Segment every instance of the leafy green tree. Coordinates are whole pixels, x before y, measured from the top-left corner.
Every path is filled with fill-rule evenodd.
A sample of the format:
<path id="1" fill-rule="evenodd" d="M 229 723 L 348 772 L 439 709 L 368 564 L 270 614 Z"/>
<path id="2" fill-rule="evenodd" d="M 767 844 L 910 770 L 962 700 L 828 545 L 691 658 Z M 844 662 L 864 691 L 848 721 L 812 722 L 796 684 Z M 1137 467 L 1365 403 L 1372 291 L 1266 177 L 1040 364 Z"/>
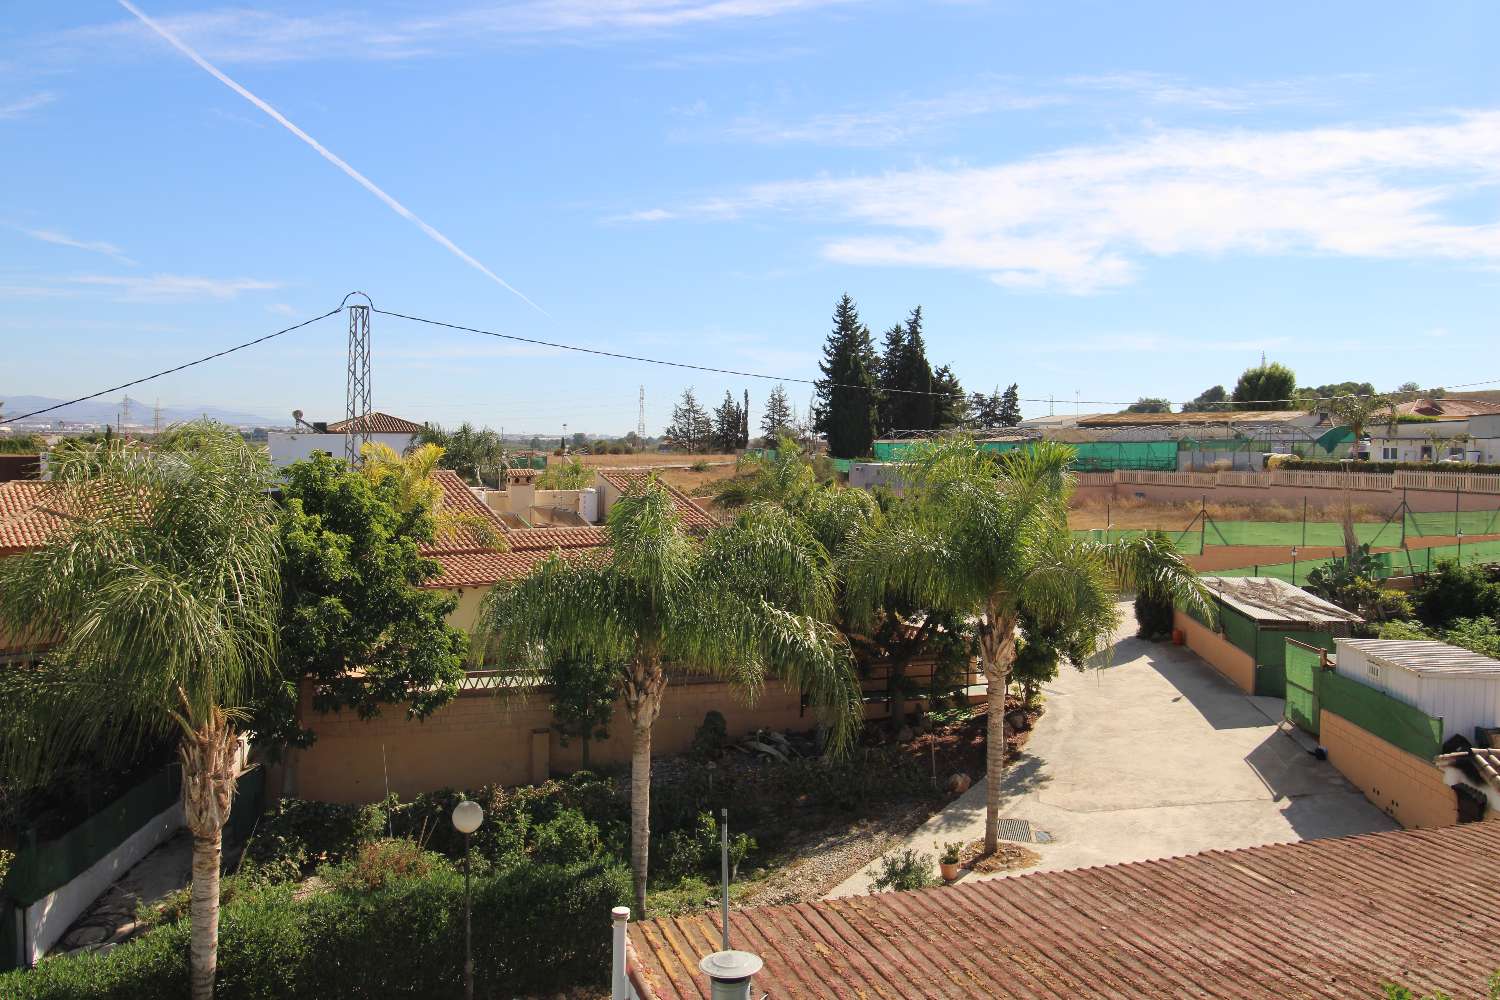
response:
<path id="1" fill-rule="evenodd" d="M 879 528 L 863 533 L 846 567 L 849 605 L 856 620 L 870 617 L 894 597 L 942 613 L 973 618 L 988 689 L 986 848 L 992 852 L 997 846 L 1000 794 L 1005 764 L 1005 700 L 1017 651 L 1018 626 L 1024 613 L 1074 655 L 1086 656 L 1109 639 L 1116 625 L 1115 587 L 1136 587 L 1136 564 L 1120 545 L 1076 541 L 1067 529 L 1067 506 L 1074 479 L 1067 472 L 1074 450 L 1048 441 L 995 458 L 967 439 L 957 438 L 917 445 L 901 468 L 911 501 L 894 509 Z M 1160 579 L 1178 601 L 1212 615 L 1206 590 L 1185 567 Z"/>
<path id="2" fill-rule="evenodd" d="M 1183 412 L 1220 412 L 1228 409 L 1229 394 L 1223 385 L 1215 385 L 1203 391 L 1193 400 L 1183 406 Z"/>
<path id="3" fill-rule="evenodd" d="M 1169 401 L 1163 398 L 1155 397 L 1140 397 L 1137 401 L 1126 408 L 1123 412 L 1144 414 L 1159 413 L 1171 413 L 1171 405 Z"/>
<path id="4" fill-rule="evenodd" d="M 125 449 L 110 443 L 74 450 L 54 466 L 51 501 L 63 515 L 61 532 L 40 549 L 0 559 L 0 632 L 54 642 L 39 669 L 12 672 L 3 757 L 11 772 L 40 775 L 84 749 L 127 758 L 144 746 L 175 733 L 182 770 L 182 802 L 192 841 L 190 993 L 197 1000 L 211 998 L 217 962 L 220 862 L 223 824 L 228 819 L 239 769 L 243 714 L 256 687 L 274 677 L 281 603 L 280 539 L 267 459 L 236 436 L 212 432 L 197 435 L 193 448 Z"/>
<path id="5" fill-rule="evenodd" d="M 846 645 L 825 619 L 832 612 L 833 578 L 825 553 L 800 523 L 765 506 L 749 509 L 699 543 L 685 533 L 667 491 L 650 479 L 615 502 L 608 516 L 609 555 L 597 561 L 566 562 L 556 555 L 520 581 L 495 588 L 483 606 L 480 632 L 507 662 L 533 665 L 538 657 L 576 656 L 620 666 L 619 684 L 632 725 L 631 810 L 631 854 L 637 910 L 645 913 L 649 845 L 651 734 L 668 680 L 667 665 L 676 673 L 700 673 L 730 681 L 753 693 L 772 675 L 803 689 L 827 717 L 831 746 L 841 748 L 851 741 L 861 711 L 859 687 Z"/>
<path id="6" fill-rule="evenodd" d="M 506 464 L 504 444 L 497 433 L 488 427 L 481 429 L 466 421 L 450 432 L 437 424 L 426 424 L 415 440 L 416 445 L 435 445 L 444 449 L 438 466 L 457 472 L 472 484 L 500 486 Z M 539 440 L 532 447 L 540 447 Z"/>
<path id="7" fill-rule="evenodd" d="M 564 747 L 570 738 L 580 738 L 582 767 L 587 770 L 590 765 L 590 746 L 593 740 L 607 738 L 622 671 L 620 665 L 589 658 L 565 654 L 547 659 L 541 682 L 550 689 L 552 711 L 556 720 L 553 727 L 559 734 Z"/>
<path id="8" fill-rule="evenodd" d="M 716 452 L 732 452 L 738 447 L 744 416 L 739 403 L 727 389 L 723 400 L 714 411 L 710 436 L 710 445 Z"/>
<path id="9" fill-rule="evenodd" d="M 896 430 L 930 430 L 935 426 L 934 375 L 926 354 L 922 328 L 922 314 L 919 306 L 912 310 L 905 325 L 898 324 L 886 333 L 883 352 L 878 364 L 880 394 L 878 403 L 879 431 L 884 434 Z"/>
<path id="10" fill-rule="evenodd" d="M 768 394 L 761 422 L 761 429 L 768 443 L 784 434 L 790 433 L 795 423 L 795 418 L 783 385 L 778 383 Z"/>
<path id="11" fill-rule="evenodd" d="M 815 429 L 826 436 L 830 454 L 837 458 L 857 458 L 869 454 L 876 434 L 876 407 L 875 356 L 869 330 L 860 320 L 854 301 L 846 293 L 837 304 L 834 315 L 834 327 L 824 346 L 820 370 L 823 377 L 816 382 Z"/>
<path id="12" fill-rule="evenodd" d="M 1478 565 L 1460 565 L 1452 560 L 1441 560 L 1432 571 L 1419 578 L 1412 594 L 1412 602 L 1418 617 L 1426 626 L 1439 629 L 1448 628 L 1455 620 L 1500 616 L 1500 584 L 1492 581 L 1485 567 Z"/>
<path id="13" fill-rule="evenodd" d="M 1247 370 L 1240 375 L 1232 394 L 1232 401 L 1240 405 L 1235 409 L 1244 410 L 1283 410 L 1293 407 L 1292 399 L 1296 390 L 1296 375 L 1291 369 L 1279 363 L 1271 362 Z"/>
<path id="14" fill-rule="evenodd" d="M 405 704 L 408 717 L 423 718 L 455 697 L 464 675 L 468 636 L 446 623 L 458 600 L 444 592 L 419 587 L 439 574 L 440 566 L 419 551 L 434 535 L 433 513 L 425 502 L 407 506 L 398 477 L 370 478 L 327 456 L 319 455 L 288 467 L 283 491 L 282 544 L 285 551 L 283 605 L 281 617 L 281 702 L 271 700 L 261 711 L 260 730 L 283 739 L 294 736 L 284 709 L 287 698 L 295 705 L 297 683 L 305 677 L 313 683 L 314 707 L 322 711 L 353 708 L 361 718 L 374 717 L 387 704 Z"/>
<path id="15" fill-rule="evenodd" d="M 709 415 L 698 402 L 692 387 L 688 387 L 674 407 L 672 421 L 664 432 L 664 436 L 671 447 L 678 450 L 693 453 L 705 450 L 709 443 L 712 427 Z"/>
<path id="16" fill-rule="evenodd" d="M 1001 395 L 998 402 L 996 415 L 998 427 L 1014 427 L 1019 425 L 1022 419 L 1017 384 L 1012 382 Z"/>
<path id="17" fill-rule="evenodd" d="M 540 489 L 549 490 L 578 490 L 586 487 L 595 480 L 593 470 L 583 465 L 581 461 L 575 458 L 562 460 L 558 462 L 549 462 L 546 469 L 536 477 L 535 486 Z"/>
<path id="18" fill-rule="evenodd" d="M 934 394 L 934 410 L 933 423 L 936 430 L 954 430 L 968 426 L 972 419 L 969 400 L 958 378 L 949 365 L 944 365 L 933 373 L 932 387 Z"/>

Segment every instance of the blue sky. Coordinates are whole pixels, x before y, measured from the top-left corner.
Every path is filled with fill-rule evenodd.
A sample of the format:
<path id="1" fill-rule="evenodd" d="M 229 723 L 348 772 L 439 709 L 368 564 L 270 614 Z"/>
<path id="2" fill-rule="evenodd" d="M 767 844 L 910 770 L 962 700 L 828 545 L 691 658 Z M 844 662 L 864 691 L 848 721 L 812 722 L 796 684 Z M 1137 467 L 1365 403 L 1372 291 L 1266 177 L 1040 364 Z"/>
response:
<path id="1" fill-rule="evenodd" d="M 934 364 L 950 362 L 970 389 L 1019 382 L 1023 397 L 1116 401 L 1147 395 L 1183 400 L 1257 362 L 1261 351 L 1296 368 L 1302 384 L 1366 378 L 1383 387 L 1500 379 L 1495 312 L 1500 283 L 1500 76 L 1492 60 L 1500 9 L 1489 3 L 1156 4 L 955 2 L 923 5 L 849 0 L 529 0 L 506 4 L 260 5 L 255 9 L 145 0 L 146 13 L 535 304 L 534 308 L 435 240 L 113 2 L 12 6 L 0 34 L 0 393 L 66 396 L 93 391 L 321 313 L 358 288 L 384 308 L 550 340 L 800 378 L 812 378 L 833 303 L 846 290 L 876 333 L 921 303 Z M 685 384 L 710 401 L 748 386 L 758 407 L 770 384 L 562 354 L 375 317 L 375 406 L 414 419 L 483 422 L 512 431 L 633 429 L 638 385 L 646 385 L 649 430 L 659 431 Z M 340 318 L 132 392 L 139 400 L 341 415 L 344 321 Z"/>

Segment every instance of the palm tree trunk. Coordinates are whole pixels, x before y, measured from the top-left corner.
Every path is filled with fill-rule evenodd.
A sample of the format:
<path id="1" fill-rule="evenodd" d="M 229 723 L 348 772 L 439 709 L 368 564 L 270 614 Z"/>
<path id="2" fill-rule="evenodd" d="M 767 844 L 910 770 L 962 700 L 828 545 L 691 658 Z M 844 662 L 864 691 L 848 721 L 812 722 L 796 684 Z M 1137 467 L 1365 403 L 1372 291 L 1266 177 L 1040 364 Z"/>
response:
<path id="1" fill-rule="evenodd" d="M 638 915 L 645 916 L 650 834 L 649 823 L 651 760 L 651 725 L 647 724 L 633 726 L 631 778 L 631 856 L 635 904 Z"/>
<path id="2" fill-rule="evenodd" d="M 653 653 L 638 657 L 629 667 L 623 688 L 624 699 L 632 722 L 631 809 L 631 855 L 634 895 L 637 913 L 643 917 L 646 912 L 646 896 L 650 839 L 651 729 L 659 712 L 666 679 L 658 657 Z"/>
<path id="3" fill-rule="evenodd" d="M 980 638 L 981 657 L 987 683 L 986 778 L 986 817 L 984 847 L 985 853 L 994 853 L 998 848 L 998 822 L 1002 787 L 1005 776 L 1007 739 L 1006 700 L 1015 650 L 1015 621 L 992 612 L 987 613 L 989 628 Z"/>
<path id="4" fill-rule="evenodd" d="M 222 831 L 230 813 L 239 764 L 237 735 L 221 711 L 215 711 L 209 720 L 185 734 L 178 750 L 182 766 L 182 792 L 185 821 L 193 837 L 192 882 L 190 905 L 190 995 L 193 1000 L 212 1000 L 217 960 Z"/>

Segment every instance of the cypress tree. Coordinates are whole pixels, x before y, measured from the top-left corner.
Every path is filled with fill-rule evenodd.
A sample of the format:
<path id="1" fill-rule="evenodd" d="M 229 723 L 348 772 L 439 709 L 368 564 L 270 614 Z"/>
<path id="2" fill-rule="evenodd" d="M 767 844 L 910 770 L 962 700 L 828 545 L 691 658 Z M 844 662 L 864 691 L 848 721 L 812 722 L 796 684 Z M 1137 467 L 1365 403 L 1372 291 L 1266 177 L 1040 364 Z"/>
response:
<path id="1" fill-rule="evenodd" d="M 1004 392 L 999 401 L 997 415 L 999 427 L 1014 427 L 1019 425 L 1022 419 L 1018 393 L 1018 387 L 1016 383 L 1012 383 Z"/>
<path id="2" fill-rule="evenodd" d="M 934 428 L 942 431 L 968 426 L 972 419 L 969 401 L 956 375 L 949 365 L 944 365 L 933 373 Z"/>
<path id="3" fill-rule="evenodd" d="M 869 329 L 860 321 L 855 302 L 845 293 L 834 310 L 834 327 L 825 344 L 820 369 L 823 376 L 816 384 L 815 429 L 826 436 L 831 456 L 838 458 L 858 458 L 869 454 L 875 437 L 876 411 L 875 357 Z"/>

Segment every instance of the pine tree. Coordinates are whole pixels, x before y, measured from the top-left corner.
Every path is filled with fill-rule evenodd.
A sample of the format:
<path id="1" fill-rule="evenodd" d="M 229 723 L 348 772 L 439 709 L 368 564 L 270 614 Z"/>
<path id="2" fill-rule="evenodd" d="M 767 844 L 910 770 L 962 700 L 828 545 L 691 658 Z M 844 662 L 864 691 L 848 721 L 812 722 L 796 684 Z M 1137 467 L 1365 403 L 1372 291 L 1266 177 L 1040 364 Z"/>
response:
<path id="1" fill-rule="evenodd" d="M 748 389 L 743 391 L 743 400 L 740 412 L 740 425 L 737 445 L 738 449 L 745 449 L 749 447 L 749 409 L 750 403 Z"/>
<path id="2" fill-rule="evenodd" d="M 896 406 L 901 394 L 892 391 L 900 387 L 900 375 L 906 348 L 906 330 L 900 323 L 884 332 L 881 351 L 875 361 L 873 372 L 879 392 L 876 398 L 876 431 L 878 435 L 884 435 L 898 428 Z"/>
<path id="3" fill-rule="evenodd" d="M 1001 426 L 1000 421 L 1000 413 L 1002 398 L 998 385 L 992 394 L 987 394 L 980 392 L 975 392 L 971 397 L 970 403 L 973 414 L 973 425 L 978 428 L 992 428 Z"/>
<path id="4" fill-rule="evenodd" d="M 778 383 L 771 391 L 767 398 L 761 422 L 761 429 L 768 443 L 772 445 L 779 435 L 794 432 L 796 419 L 788 400 L 784 387 Z"/>
<path id="5" fill-rule="evenodd" d="M 998 401 L 997 412 L 998 426 L 1007 427 L 1014 427 L 1019 425 L 1022 419 L 1017 384 L 1013 382 L 1004 392 Z"/>
<path id="6" fill-rule="evenodd" d="M 922 312 L 920 306 L 913 309 L 904 327 L 898 324 L 886 333 L 878 370 L 881 392 L 878 404 L 878 425 L 881 433 L 900 430 L 930 431 L 936 427 L 936 402 L 932 395 L 934 374 L 926 354 L 922 328 Z"/>
<path id="7" fill-rule="evenodd" d="M 969 400 L 951 366 L 945 364 L 933 373 L 934 428 L 940 430 L 949 430 L 968 426 L 972 418 Z"/>
<path id="8" fill-rule="evenodd" d="M 674 407 L 672 421 L 664 432 L 664 437 L 672 448 L 689 452 L 702 451 L 707 445 L 711 429 L 710 417 L 698 402 L 692 387 L 688 387 L 684 391 L 680 400 Z"/>
<path id="9" fill-rule="evenodd" d="M 815 428 L 826 436 L 830 454 L 836 458 L 858 458 L 870 453 L 875 434 L 876 419 L 874 366 L 875 358 L 869 329 L 860 321 L 855 303 L 846 293 L 838 303 L 833 317 L 835 325 L 826 342 L 820 367 L 823 378 L 817 381 Z"/>
<path id="10" fill-rule="evenodd" d="M 731 452 L 737 448 L 743 420 L 740 405 L 726 389 L 723 400 L 715 410 L 713 416 L 713 424 L 710 439 L 713 450 L 721 452 Z"/>

